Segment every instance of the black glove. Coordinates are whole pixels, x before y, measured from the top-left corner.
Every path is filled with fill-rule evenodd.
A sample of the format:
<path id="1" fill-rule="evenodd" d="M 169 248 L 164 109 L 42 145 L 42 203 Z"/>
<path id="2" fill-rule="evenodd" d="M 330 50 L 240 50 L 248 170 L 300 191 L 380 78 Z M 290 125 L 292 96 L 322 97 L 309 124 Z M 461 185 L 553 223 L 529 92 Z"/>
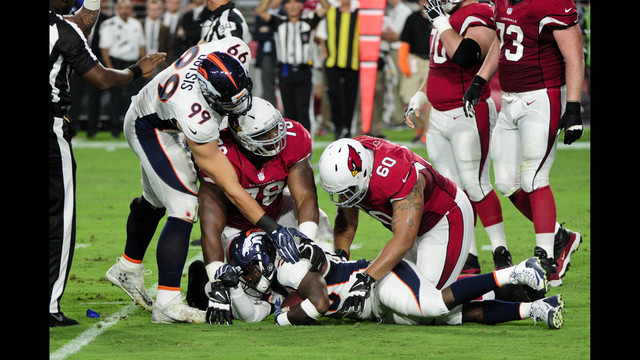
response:
<path id="1" fill-rule="evenodd" d="M 342 249 L 339 249 L 335 250 L 334 254 L 339 257 L 342 258 L 343 261 L 348 261 L 350 256 L 349 257 L 349 253 L 346 250 Z"/>
<path id="2" fill-rule="evenodd" d="M 326 262 L 326 256 L 323 249 L 311 240 L 306 238 L 301 239 L 301 244 L 299 248 L 301 258 L 305 258 L 310 260 L 311 266 L 310 271 L 320 272 L 322 268 Z"/>
<path id="3" fill-rule="evenodd" d="M 355 312 L 364 310 L 365 300 L 369 297 L 371 288 L 376 280 L 367 273 L 362 272 L 355 275 L 357 279 L 356 281 L 349 291 L 349 295 L 347 297 L 344 301 L 341 311 L 345 313 L 350 312 L 350 308 Z"/>
<path id="4" fill-rule="evenodd" d="M 568 145 L 579 139 L 583 133 L 583 125 L 581 117 L 580 106 L 580 102 L 567 102 L 565 112 L 562 116 L 558 128 L 558 135 L 560 130 L 564 128 L 564 138 L 563 140 L 564 144 Z"/>
<path id="5" fill-rule="evenodd" d="M 286 261 L 292 263 L 299 261 L 300 253 L 296 243 L 295 244 L 294 235 L 303 239 L 307 237 L 295 228 L 288 228 L 278 225 L 277 229 L 268 234 L 268 235 L 281 257 Z"/>
<path id="6" fill-rule="evenodd" d="M 225 286 L 229 287 L 233 287 L 237 286 L 241 274 L 239 268 L 234 267 L 229 264 L 224 264 L 218 268 L 215 273 L 214 276 L 216 280 L 220 280 Z"/>
<path id="7" fill-rule="evenodd" d="M 466 91 L 463 97 L 463 108 L 464 112 L 467 117 L 475 117 L 475 111 L 474 106 L 478 105 L 479 100 L 482 96 L 482 87 L 486 84 L 486 80 L 476 74 L 473 79 L 469 87 Z"/>
<path id="8" fill-rule="evenodd" d="M 209 294 L 209 303 L 206 312 L 206 321 L 210 324 L 225 324 L 232 325 L 231 302 L 228 287 L 221 282 L 223 281 L 216 281 L 211 283 L 211 291 Z"/>

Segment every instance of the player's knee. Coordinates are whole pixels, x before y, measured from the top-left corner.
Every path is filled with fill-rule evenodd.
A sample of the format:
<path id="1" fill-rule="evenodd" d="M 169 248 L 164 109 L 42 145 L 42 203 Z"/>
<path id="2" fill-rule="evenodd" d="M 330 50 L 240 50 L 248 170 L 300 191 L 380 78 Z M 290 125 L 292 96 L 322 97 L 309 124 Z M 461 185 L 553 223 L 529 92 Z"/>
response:
<path id="1" fill-rule="evenodd" d="M 314 306 L 318 312 L 318 313 L 322 314 L 326 313 L 329 309 L 331 302 L 326 291 L 324 292 L 311 294 L 308 298 L 309 300 Z"/>
<path id="2" fill-rule="evenodd" d="M 531 174 L 523 173 L 521 181 L 521 187 L 526 193 L 530 193 L 538 189 L 549 185 L 549 178 L 540 176 L 535 174 Z"/>
<path id="3" fill-rule="evenodd" d="M 165 208 L 156 208 L 143 197 L 133 199 L 130 205 L 131 214 L 137 218 L 141 220 L 150 220 L 159 221 L 165 214 Z"/>
<path id="4" fill-rule="evenodd" d="M 465 185 L 465 191 L 472 202 L 479 202 L 483 200 L 490 191 L 491 193 L 492 187 L 490 186 L 481 186 L 481 184 L 476 183 L 469 185 Z"/>

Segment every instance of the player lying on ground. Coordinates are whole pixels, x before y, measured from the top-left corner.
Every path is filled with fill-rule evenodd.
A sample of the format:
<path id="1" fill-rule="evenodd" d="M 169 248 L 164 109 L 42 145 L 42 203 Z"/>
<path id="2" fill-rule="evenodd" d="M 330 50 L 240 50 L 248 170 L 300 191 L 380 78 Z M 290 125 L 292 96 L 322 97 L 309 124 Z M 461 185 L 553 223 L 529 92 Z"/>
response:
<path id="1" fill-rule="evenodd" d="M 283 118 L 278 110 L 267 101 L 254 96 L 251 109 L 244 115 L 229 118 L 229 128 L 220 131 L 218 147 L 228 159 L 236 173 L 240 185 L 255 198 L 267 215 L 276 220 L 281 226 L 299 230 L 305 237 L 318 242 L 332 239 L 333 231 L 326 214 L 319 209 L 313 172 L 309 158 L 312 149 L 311 136 L 303 126 L 294 120 Z M 222 295 L 212 297 L 207 310 L 207 323 L 232 324 L 227 287 L 214 276 L 218 272 L 232 271 L 232 268 L 224 267 L 224 252 L 233 236 L 244 229 L 253 227 L 250 221 L 226 196 L 222 188 L 205 173 L 201 173 L 201 179 L 198 196 L 201 225 L 203 258 L 209 279 L 216 291 L 211 293 Z M 300 241 L 295 233 L 295 240 Z"/>
<path id="2" fill-rule="evenodd" d="M 424 278 L 413 263 L 402 259 L 386 276 L 371 285 L 367 283 L 364 271 L 372 262 L 367 260 L 348 261 L 341 257 L 326 253 L 324 259 L 316 256 L 323 251 L 312 243 L 301 245 L 300 252 L 308 256 L 295 264 L 287 263 L 279 257 L 266 238 L 266 234 L 257 228 L 240 232 L 231 242 L 227 250 L 230 265 L 240 269 L 240 278 L 230 288 L 233 317 L 249 322 L 262 321 L 273 312 L 277 325 L 305 324 L 324 316 L 336 318 L 348 318 L 360 321 L 371 320 L 385 323 L 406 324 L 435 324 L 454 325 L 470 322 L 493 324 L 530 318 L 547 323 L 550 328 L 557 329 L 563 325 L 562 309 L 564 305 L 561 294 L 531 302 L 508 302 L 497 300 L 472 301 L 484 294 L 506 284 L 525 284 L 545 293 L 548 286 L 544 271 L 537 258 L 530 258 L 515 266 L 461 279 L 440 290 Z M 194 262 L 189 269 L 188 297 L 195 299 L 194 306 L 202 309 L 207 307 L 209 282 L 202 262 Z M 282 307 L 282 297 L 296 292 L 303 301 Z"/>

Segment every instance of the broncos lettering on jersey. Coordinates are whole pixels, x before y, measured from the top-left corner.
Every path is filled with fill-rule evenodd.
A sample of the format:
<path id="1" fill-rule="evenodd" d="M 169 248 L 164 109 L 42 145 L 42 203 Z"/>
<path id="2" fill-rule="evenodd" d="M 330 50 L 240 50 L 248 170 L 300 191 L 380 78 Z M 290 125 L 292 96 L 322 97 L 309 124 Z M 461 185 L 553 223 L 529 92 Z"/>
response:
<path id="1" fill-rule="evenodd" d="M 282 207 L 283 197 L 282 192 L 287 185 L 287 178 L 291 167 L 297 163 L 309 157 L 312 149 L 310 133 L 299 123 L 293 120 L 285 119 L 287 126 L 286 146 L 277 154 L 264 163 L 262 167 L 258 168 L 247 158 L 245 151 L 241 150 L 242 146 L 237 142 L 228 128 L 221 131 L 218 145 L 221 150 L 228 158 L 235 170 L 240 184 L 245 189 L 252 195 L 271 218 L 277 219 Z M 253 227 L 254 225 L 247 220 L 233 204 L 229 203 L 227 215 L 227 226 L 240 229 Z M 207 175 L 200 171 L 205 181 L 214 182 Z"/>

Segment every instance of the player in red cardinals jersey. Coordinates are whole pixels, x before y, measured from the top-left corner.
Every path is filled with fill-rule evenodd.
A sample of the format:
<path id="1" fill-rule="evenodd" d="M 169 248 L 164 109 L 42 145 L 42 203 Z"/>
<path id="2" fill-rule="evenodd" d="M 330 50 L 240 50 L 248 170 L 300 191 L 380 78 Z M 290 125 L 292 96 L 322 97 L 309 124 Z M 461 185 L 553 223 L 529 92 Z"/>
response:
<path id="1" fill-rule="evenodd" d="M 429 74 L 422 86 L 411 100 L 405 114 L 405 120 L 409 126 L 413 127 L 410 117 L 428 99 L 432 106 L 427 142 L 429 158 L 440 173 L 452 180 L 466 192 L 489 237 L 493 249 L 494 268 L 509 267 L 512 263 L 505 236 L 501 205 L 499 199 L 490 182 L 490 134 L 497 118 L 496 106 L 490 96 L 491 92 L 489 84 L 484 84 L 474 118 L 464 114 L 462 98 L 466 89 L 479 69 L 496 36 L 492 7 L 486 3 L 480 3 L 476 0 L 430 0 L 424 5 L 427 18 L 433 25 L 430 44 L 431 58 Z M 463 273 L 479 273 L 480 269 L 475 243 L 473 243 Z"/>
<path id="2" fill-rule="evenodd" d="M 281 225 L 299 230 L 305 237 L 314 241 L 329 240 L 332 236 L 332 229 L 327 217 L 318 207 L 314 176 L 309 158 L 312 148 L 311 137 L 307 130 L 298 122 L 283 118 L 278 110 L 265 100 L 254 96 L 251 110 L 245 116 L 229 117 L 229 128 L 221 130 L 218 147 L 230 161 L 236 173 L 240 184 L 261 206 L 267 214 Z M 218 187 L 205 173 L 201 172 L 202 180 L 199 189 L 199 211 L 201 226 L 203 255 L 210 281 L 214 283 L 220 276 L 219 271 L 229 271 L 225 263 L 224 252 L 230 241 L 231 237 L 243 229 L 252 227 L 251 222 L 227 198 L 222 188 Z M 222 294 L 229 289 L 220 289 Z M 212 306 L 223 306 L 214 302 Z M 209 322 L 216 321 L 207 317 Z"/>
<path id="3" fill-rule="evenodd" d="M 580 109 L 581 92 L 584 79 L 584 59 L 582 47 L 582 34 L 578 24 L 578 17 L 575 3 L 571 0 L 495 0 L 494 17 L 498 37 L 494 42 L 482 66 L 464 95 L 465 112 L 472 114 L 482 95 L 482 87 L 498 72 L 503 93 L 501 110 L 493 134 L 491 153 L 494 164 L 496 188 L 514 204 L 534 225 L 536 245 L 534 252 L 540 258 L 550 274 L 550 285 L 556 286 L 560 285 L 569 265 L 571 255 L 578 247 L 582 239 L 580 234 L 567 230 L 558 224 L 554 197 L 550 187 L 549 176 L 556 152 L 557 140 L 560 131 L 564 130 L 564 144 L 570 144 L 580 138 L 583 131 Z"/>
<path id="4" fill-rule="evenodd" d="M 393 232 L 393 236 L 382 249 L 374 262 L 367 269 L 351 295 L 354 305 L 368 296 L 368 292 L 373 283 L 386 275 L 404 258 L 414 262 L 428 281 L 432 283 L 437 289 L 441 289 L 456 280 L 461 271 L 467 257 L 470 245 L 474 240 L 473 211 L 467 196 L 451 181 L 435 170 L 430 163 L 407 148 L 381 139 L 363 136 L 352 139 L 341 139 L 329 145 L 322 154 L 319 163 L 319 174 L 323 189 L 329 193 L 332 202 L 338 206 L 334 228 L 334 245 L 336 252 L 348 254 L 357 229 L 359 209 L 367 213 Z"/>

